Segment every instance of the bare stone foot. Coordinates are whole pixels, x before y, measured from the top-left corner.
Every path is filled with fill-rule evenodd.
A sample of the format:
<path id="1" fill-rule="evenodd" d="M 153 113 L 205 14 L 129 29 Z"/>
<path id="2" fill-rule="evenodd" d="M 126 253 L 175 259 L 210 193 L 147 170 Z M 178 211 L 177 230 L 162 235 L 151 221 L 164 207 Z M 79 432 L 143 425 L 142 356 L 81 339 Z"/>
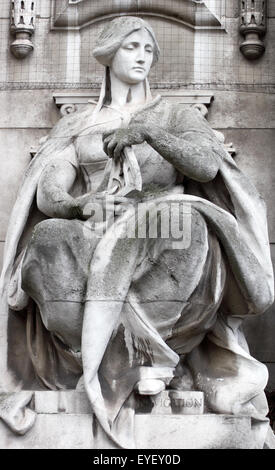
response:
<path id="1" fill-rule="evenodd" d="M 162 380 L 158 379 L 143 379 L 136 383 L 135 389 L 139 395 L 156 395 L 164 390 L 165 390 L 165 384 Z"/>

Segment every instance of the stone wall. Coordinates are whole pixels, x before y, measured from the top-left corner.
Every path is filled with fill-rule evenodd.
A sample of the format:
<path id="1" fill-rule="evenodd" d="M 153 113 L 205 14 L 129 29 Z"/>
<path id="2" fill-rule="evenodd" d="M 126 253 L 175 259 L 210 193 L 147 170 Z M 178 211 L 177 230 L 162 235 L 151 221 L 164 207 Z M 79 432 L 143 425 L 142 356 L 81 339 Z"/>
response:
<path id="1" fill-rule="evenodd" d="M 218 21 L 213 29 L 195 29 L 182 23 L 155 16 L 149 19 L 157 34 L 162 50 L 162 59 L 150 77 L 154 87 L 180 86 L 182 91 L 197 88 L 211 90 L 215 98 L 210 107 L 208 119 L 212 126 L 225 134 L 227 142 L 233 142 L 237 152 L 236 160 L 239 165 L 252 179 L 267 203 L 271 248 L 275 263 L 275 216 L 273 211 L 275 163 L 273 152 L 275 145 L 275 51 L 275 6 L 273 1 L 269 1 L 268 18 L 268 31 L 265 39 L 266 51 L 263 57 L 255 61 L 249 61 L 239 52 L 239 45 L 242 39 L 239 33 L 239 0 L 208 0 L 210 20 L 214 22 L 213 14 L 217 15 Z M 9 1 L 0 0 L 1 13 L 0 18 L 1 43 L 0 48 L 0 106 L 0 145 L 1 151 L 0 170 L 0 260 L 2 255 L 9 215 L 15 200 L 17 191 L 25 169 L 30 159 L 30 149 L 37 146 L 40 138 L 44 136 L 59 118 L 59 113 L 52 96 L 56 91 L 65 93 L 86 91 L 90 84 L 97 90 L 102 76 L 102 68 L 92 59 L 91 50 L 102 21 L 91 24 L 78 30 L 53 29 L 50 0 L 37 1 L 37 13 L 36 30 L 33 38 L 34 52 L 21 62 L 10 54 L 9 46 L 12 39 L 9 34 Z M 270 372 L 270 388 L 275 388 L 275 306 L 262 316 L 247 320 L 245 326 L 251 350 L 254 356 L 268 365 Z M 66 11 L 69 1 L 64 1 L 62 11 Z"/>

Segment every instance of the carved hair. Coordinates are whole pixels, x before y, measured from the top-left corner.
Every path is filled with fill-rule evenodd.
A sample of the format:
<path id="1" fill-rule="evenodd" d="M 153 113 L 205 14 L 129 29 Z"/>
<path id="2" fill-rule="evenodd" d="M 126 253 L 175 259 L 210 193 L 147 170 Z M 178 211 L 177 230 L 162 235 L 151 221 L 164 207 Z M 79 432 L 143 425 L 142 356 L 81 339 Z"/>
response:
<path id="1" fill-rule="evenodd" d="M 152 38 L 154 43 L 153 56 L 153 60 L 152 65 L 154 65 L 158 60 L 160 54 L 160 50 L 154 33 L 150 25 L 139 17 L 124 16 L 123 17 L 119 17 L 107 23 L 98 38 L 93 52 L 94 57 L 103 65 L 110 66 L 113 58 L 115 54 L 120 47 L 125 38 L 132 33 L 141 29 L 144 28 L 148 31 Z"/>

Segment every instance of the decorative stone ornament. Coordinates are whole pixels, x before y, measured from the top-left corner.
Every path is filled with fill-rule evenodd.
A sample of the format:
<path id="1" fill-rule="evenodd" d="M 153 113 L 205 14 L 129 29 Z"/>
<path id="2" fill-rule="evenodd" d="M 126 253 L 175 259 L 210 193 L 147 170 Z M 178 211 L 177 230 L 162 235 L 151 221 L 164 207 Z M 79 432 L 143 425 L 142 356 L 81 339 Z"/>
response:
<path id="1" fill-rule="evenodd" d="M 252 60 L 257 59 L 262 56 L 265 50 L 265 46 L 263 40 L 263 36 L 265 35 L 267 27 L 266 22 L 267 0 L 241 0 L 240 5 L 240 21 L 241 19 L 240 31 L 245 39 L 240 46 L 240 50 L 247 59 Z"/>
<path id="2" fill-rule="evenodd" d="M 32 51 L 34 47 L 31 41 L 31 37 L 34 32 L 35 28 L 35 10 L 36 4 L 35 0 L 11 0 L 11 33 L 15 35 L 15 41 L 11 45 L 11 50 L 15 57 L 19 59 L 24 59 Z"/>
<path id="3" fill-rule="evenodd" d="M 139 15 L 162 18 L 184 26 L 188 26 L 191 30 L 204 29 L 213 29 L 215 30 L 224 29 L 220 19 L 213 13 L 204 0 L 172 0 L 166 2 L 142 0 L 112 1 L 108 2 L 100 0 L 65 0 L 62 2 L 59 0 L 52 0 L 52 10 L 53 14 L 51 28 L 55 30 L 77 30 L 99 22 L 107 18 L 115 17 L 118 15 L 130 15 L 136 11 Z"/>

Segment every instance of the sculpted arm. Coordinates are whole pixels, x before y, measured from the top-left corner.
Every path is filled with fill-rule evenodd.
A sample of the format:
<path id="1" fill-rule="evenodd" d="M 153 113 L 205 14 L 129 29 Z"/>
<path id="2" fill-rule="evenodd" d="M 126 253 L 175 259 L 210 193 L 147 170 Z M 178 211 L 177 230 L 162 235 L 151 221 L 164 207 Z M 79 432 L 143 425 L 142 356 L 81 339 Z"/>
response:
<path id="1" fill-rule="evenodd" d="M 41 175 L 38 185 L 37 192 L 37 204 L 40 211 L 50 217 L 65 218 L 71 219 L 78 216 L 79 210 L 77 202 L 69 193 L 76 178 L 77 173 L 76 169 L 69 160 L 74 157 L 74 146 L 70 145 L 67 149 L 64 150 L 63 158 L 58 159 L 54 162 L 48 164 Z"/>
<path id="2" fill-rule="evenodd" d="M 211 135 L 212 131 L 200 118 L 192 113 L 193 121 L 190 122 L 190 127 L 183 131 L 180 127 L 180 119 L 169 129 L 148 124 L 138 124 L 130 126 L 126 129 L 121 128 L 114 133 L 107 133 L 103 136 L 104 140 L 104 151 L 111 157 L 118 158 L 124 146 L 139 144 L 145 141 L 164 158 L 168 161 L 181 173 L 190 178 L 200 182 L 207 182 L 214 179 L 219 169 L 219 155 L 222 150 L 220 145 L 216 140 L 214 135 Z"/>
<path id="3" fill-rule="evenodd" d="M 183 137 L 177 137 L 162 129 L 152 128 L 148 134 L 146 140 L 160 155 L 168 161 L 181 173 L 190 178 L 200 182 L 207 182 L 214 179 L 219 169 L 219 162 L 216 154 L 215 153 L 215 147 L 203 136 L 198 133 L 197 142 L 191 142 Z"/>

